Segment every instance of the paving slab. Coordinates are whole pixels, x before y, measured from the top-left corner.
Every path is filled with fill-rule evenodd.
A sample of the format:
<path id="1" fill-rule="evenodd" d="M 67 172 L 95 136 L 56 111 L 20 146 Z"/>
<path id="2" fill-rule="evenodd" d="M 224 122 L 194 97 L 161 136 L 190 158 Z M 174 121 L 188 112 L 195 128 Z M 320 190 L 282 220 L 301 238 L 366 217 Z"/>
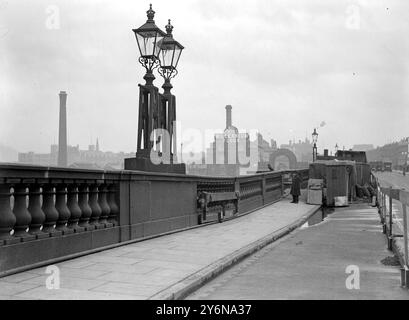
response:
<path id="1" fill-rule="evenodd" d="M 312 213 L 318 210 L 319 206 L 304 203 L 292 204 L 288 198 L 246 215 L 222 223 L 208 225 L 99 252 L 55 264 L 59 268 L 61 281 L 59 289 L 47 289 L 46 281 L 50 274 L 46 274 L 46 267 L 38 268 L 0 279 L 0 289 L 5 284 L 14 288 L 0 292 L 0 297 L 30 299 L 166 299 L 180 297 L 184 288 L 193 288 L 192 283 L 198 283 L 196 279 L 204 279 L 211 273 L 224 268 L 251 250 L 257 250 L 269 241 L 273 241 L 279 235 L 287 233 L 307 220 Z"/>

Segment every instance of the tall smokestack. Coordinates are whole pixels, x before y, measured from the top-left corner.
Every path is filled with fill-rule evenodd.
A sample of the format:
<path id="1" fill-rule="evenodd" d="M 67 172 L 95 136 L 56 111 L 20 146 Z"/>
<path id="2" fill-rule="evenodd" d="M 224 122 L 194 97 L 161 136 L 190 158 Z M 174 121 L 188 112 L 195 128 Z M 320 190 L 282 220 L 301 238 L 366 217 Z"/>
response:
<path id="1" fill-rule="evenodd" d="M 60 101 L 59 120 L 59 131 L 58 154 L 58 166 L 66 166 L 68 165 L 67 156 L 67 130 L 66 109 L 66 105 L 67 95 L 65 91 L 60 91 L 59 96 Z"/>
<path id="2" fill-rule="evenodd" d="M 232 106 L 230 105 L 226 105 L 226 128 L 228 128 L 232 126 L 232 114 L 231 109 L 232 111 Z"/>

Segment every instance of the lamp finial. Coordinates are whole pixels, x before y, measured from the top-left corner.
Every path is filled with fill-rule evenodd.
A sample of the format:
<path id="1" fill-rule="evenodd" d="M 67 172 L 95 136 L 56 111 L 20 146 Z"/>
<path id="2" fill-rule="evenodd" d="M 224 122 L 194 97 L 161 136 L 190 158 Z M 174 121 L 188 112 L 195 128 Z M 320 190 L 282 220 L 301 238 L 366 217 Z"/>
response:
<path id="1" fill-rule="evenodd" d="M 171 25 L 171 21 L 172 20 L 168 19 L 168 23 L 165 27 L 167 34 L 171 35 L 172 34 L 173 26 Z"/>
<path id="2" fill-rule="evenodd" d="M 148 11 L 147 12 L 148 21 L 151 22 L 153 22 L 154 17 L 155 13 L 155 12 L 152 8 L 152 4 L 150 4 L 150 7 Z"/>

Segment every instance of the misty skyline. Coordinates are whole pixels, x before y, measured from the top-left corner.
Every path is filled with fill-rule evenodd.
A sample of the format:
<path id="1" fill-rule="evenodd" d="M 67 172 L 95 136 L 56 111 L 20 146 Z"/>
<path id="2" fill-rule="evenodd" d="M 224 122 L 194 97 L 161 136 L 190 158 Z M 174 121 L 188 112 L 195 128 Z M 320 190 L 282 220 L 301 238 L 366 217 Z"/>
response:
<path id="1" fill-rule="evenodd" d="M 355 144 L 369 143 L 376 146 L 408 136 L 408 59 L 409 3 L 403 1 L 310 1 L 306 2 L 261 0 L 255 1 L 173 1 L 152 1 L 156 24 L 163 30 L 168 18 L 172 19 L 174 37 L 185 47 L 178 66 L 179 73 L 172 82 L 177 101 L 177 117 L 183 128 L 224 129 L 226 104 L 233 105 L 233 124 L 241 130 L 258 129 L 268 142 L 272 138 L 285 145 L 290 140 L 311 139 L 311 132 L 325 120 L 325 126 L 319 129 L 318 150 L 333 149 L 336 143 L 349 149 Z M 67 91 L 67 110 L 68 144 L 84 148 L 98 137 L 102 150 L 135 152 L 139 93 L 137 83 L 143 83 L 144 70 L 137 60 L 139 54 L 132 29 L 145 23 L 149 1 L 55 1 L 51 10 L 49 2 L 41 0 L 35 2 L 21 1 L 6 2 L 0 0 L 0 105 L 2 116 L 0 122 L 0 145 L 10 146 L 19 151 L 49 152 L 49 146 L 58 140 L 58 92 Z M 59 28 L 49 29 L 50 15 L 56 8 L 59 16 Z M 156 71 L 154 85 L 161 88 L 163 80 Z"/>

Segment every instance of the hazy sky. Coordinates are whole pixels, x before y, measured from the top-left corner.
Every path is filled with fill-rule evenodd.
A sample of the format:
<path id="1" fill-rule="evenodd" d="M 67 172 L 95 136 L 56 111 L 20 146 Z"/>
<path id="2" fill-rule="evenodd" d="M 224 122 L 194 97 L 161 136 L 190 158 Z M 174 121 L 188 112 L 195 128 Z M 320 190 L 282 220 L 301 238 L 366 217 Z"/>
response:
<path id="1" fill-rule="evenodd" d="M 174 26 L 174 37 L 185 46 L 179 65 L 179 75 L 172 81 L 177 99 L 177 116 L 184 128 L 223 129 L 225 124 L 225 104 L 233 105 L 233 124 L 241 129 L 259 129 L 267 139 L 274 138 L 281 144 L 291 139 L 303 139 L 324 120 L 327 124 L 319 130 L 319 152 L 325 147 L 332 149 L 336 143 L 347 148 L 359 143 L 383 144 L 409 135 L 409 71 L 409 4 L 408 0 L 382 1 L 378 0 L 356 1 L 324 0 L 320 1 L 260 0 L 153 0 L 156 24 L 163 29 L 170 17 Z M 47 152 L 51 143 L 58 141 L 58 91 L 67 90 L 68 143 L 84 148 L 98 136 L 102 150 L 131 151 L 136 150 L 138 83 L 143 83 L 144 70 L 137 61 L 138 50 L 132 29 L 145 23 L 149 1 L 55 0 L 42 1 L 0 0 L 0 144 L 12 146 L 19 151 Z M 156 72 L 155 85 L 162 86 L 162 80 Z"/>

